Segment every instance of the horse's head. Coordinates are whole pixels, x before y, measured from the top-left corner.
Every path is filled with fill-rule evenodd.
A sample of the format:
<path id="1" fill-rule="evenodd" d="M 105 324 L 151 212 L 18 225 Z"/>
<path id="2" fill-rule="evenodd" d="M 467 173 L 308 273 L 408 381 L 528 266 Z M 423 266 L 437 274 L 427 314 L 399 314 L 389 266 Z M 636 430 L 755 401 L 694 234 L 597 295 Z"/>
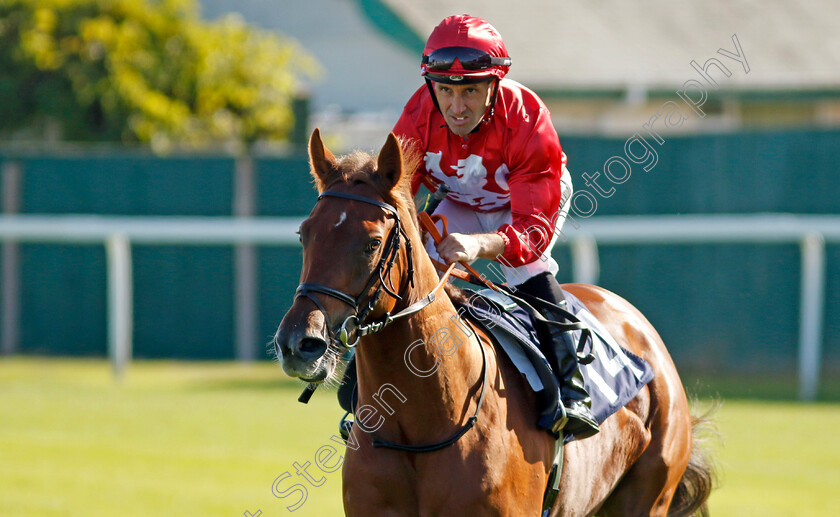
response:
<path id="1" fill-rule="evenodd" d="M 300 238 L 303 248 L 301 280 L 292 306 L 283 319 L 274 338 L 275 351 L 286 373 L 310 382 L 320 382 L 332 375 L 346 346 L 353 344 L 360 325 L 374 321 L 393 310 L 400 297 L 399 293 L 411 279 L 411 258 L 405 226 L 413 216 L 413 205 L 403 168 L 403 154 L 398 140 L 391 133 L 377 158 L 358 152 L 338 159 L 324 146 L 317 128 L 311 137 L 309 148 L 311 171 L 319 192 L 318 202 L 300 228 Z"/>

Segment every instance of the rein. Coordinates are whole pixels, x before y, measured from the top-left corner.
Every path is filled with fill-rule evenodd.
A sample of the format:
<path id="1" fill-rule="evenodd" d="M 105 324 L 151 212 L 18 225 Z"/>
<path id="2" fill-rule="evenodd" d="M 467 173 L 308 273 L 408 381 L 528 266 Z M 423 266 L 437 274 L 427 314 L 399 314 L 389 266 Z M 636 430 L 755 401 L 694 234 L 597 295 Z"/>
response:
<path id="1" fill-rule="evenodd" d="M 411 242 L 401 224 L 400 217 L 395 207 L 389 204 L 366 197 L 347 193 L 327 191 L 319 194 L 318 201 L 325 197 L 341 198 L 362 202 L 380 207 L 394 215 L 395 223 L 389 235 L 377 269 L 373 271 L 361 293 L 355 297 L 344 292 L 319 283 L 301 283 L 296 290 L 295 298 L 304 296 L 311 300 L 326 317 L 327 313 L 323 306 L 313 294 L 320 293 L 337 299 L 351 306 L 357 312 L 344 320 L 336 338 L 331 327 L 328 323 L 327 328 L 331 338 L 349 351 L 357 346 L 360 339 L 367 335 L 379 332 L 387 325 L 398 319 L 416 314 L 435 301 L 437 295 L 455 269 L 456 263 L 448 265 L 440 281 L 428 295 L 395 314 L 386 313 L 379 320 L 364 324 L 364 320 L 376 304 L 383 289 L 396 300 L 403 300 L 392 286 L 386 285 L 385 278 L 390 281 L 390 272 L 400 248 L 400 236 L 405 238 L 409 264 L 408 283 L 413 286 L 414 266 L 413 268 Z M 483 403 L 487 384 L 487 357 L 483 345 L 479 342 L 482 358 L 481 388 L 475 412 L 459 430 L 447 439 L 429 444 L 421 445 L 404 445 L 384 440 L 362 429 L 373 438 L 372 445 L 376 448 L 386 448 L 415 453 L 432 452 L 448 447 L 456 442 L 475 425 Z M 378 286 L 365 307 L 359 311 L 361 301 L 365 294 L 379 278 Z M 318 384 L 309 383 L 299 401 L 306 403 Z M 350 344 L 350 331 L 346 326 L 352 321 L 355 328 L 356 339 Z M 435 228 L 435 238 L 439 243 L 440 235 Z M 347 413 L 341 421 L 344 426 Z"/>
<path id="2" fill-rule="evenodd" d="M 420 225 L 434 240 L 437 245 L 448 235 L 447 226 L 448 222 L 445 216 L 436 214 L 432 216 L 425 212 L 418 213 L 418 221 Z M 467 263 L 460 263 L 467 270 L 465 271 L 455 269 L 451 274 L 460 280 L 477 285 L 484 285 L 493 290 L 498 291 L 502 291 L 497 286 Z M 440 261 L 430 257 L 433 264 L 438 271 L 445 271 L 449 266 Z M 441 222 L 442 226 L 442 232 L 437 229 L 436 222 Z"/>

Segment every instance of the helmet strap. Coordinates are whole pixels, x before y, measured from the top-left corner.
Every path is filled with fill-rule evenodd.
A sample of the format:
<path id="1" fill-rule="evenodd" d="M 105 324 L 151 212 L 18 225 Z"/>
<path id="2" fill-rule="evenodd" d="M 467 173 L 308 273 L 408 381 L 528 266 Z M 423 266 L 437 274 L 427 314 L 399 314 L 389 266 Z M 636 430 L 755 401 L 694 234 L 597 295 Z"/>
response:
<path id="1" fill-rule="evenodd" d="M 425 77 L 426 85 L 430 93 L 432 101 L 433 101 L 434 105 L 441 115 L 444 115 L 440 109 L 439 104 L 436 97 L 433 81 L 427 77 Z"/>
<path id="2" fill-rule="evenodd" d="M 500 79 L 496 77 L 491 87 L 494 89 L 492 95 L 488 110 L 486 112 L 484 117 L 480 123 L 478 124 L 476 129 L 483 124 L 489 124 L 494 116 L 497 99 L 500 83 Z"/>

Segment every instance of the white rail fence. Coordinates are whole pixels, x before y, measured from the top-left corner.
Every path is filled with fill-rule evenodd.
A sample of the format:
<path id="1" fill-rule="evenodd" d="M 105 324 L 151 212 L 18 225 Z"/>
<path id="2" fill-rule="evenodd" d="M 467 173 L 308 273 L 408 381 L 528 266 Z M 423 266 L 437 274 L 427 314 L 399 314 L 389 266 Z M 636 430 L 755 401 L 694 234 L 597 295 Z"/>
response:
<path id="1" fill-rule="evenodd" d="M 824 215 L 755 214 L 751 215 L 712 215 L 596 217 L 582 221 L 578 228 L 570 218 L 563 229 L 571 248 L 574 281 L 597 284 L 599 272 L 598 244 L 617 245 L 756 243 L 761 244 L 799 244 L 801 251 L 800 325 L 798 355 L 799 396 L 803 400 L 812 400 L 817 396 L 822 352 L 825 286 L 826 282 L 825 243 L 840 243 L 840 216 Z M 55 215 L 0 215 L 0 239 L 6 248 L 20 242 L 71 244 L 103 244 L 106 250 L 108 274 L 108 320 L 109 352 L 116 374 L 120 375 L 131 358 L 133 327 L 131 246 L 136 245 L 222 245 L 298 246 L 296 232 L 302 218 L 158 217 L 122 217 Z M 13 325 L 18 311 L 14 282 L 4 281 L 2 304 L 4 328 Z M 13 262 L 13 254 L 4 249 L 4 271 L 11 271 L 6 262 Z M 3 328 L 3 339 L 14 339 L 15 331 Z M 251 347 L 251 343 L 237 343 L 237 349 Z M 251 312 L 240 309 L 238 313 Z"/>

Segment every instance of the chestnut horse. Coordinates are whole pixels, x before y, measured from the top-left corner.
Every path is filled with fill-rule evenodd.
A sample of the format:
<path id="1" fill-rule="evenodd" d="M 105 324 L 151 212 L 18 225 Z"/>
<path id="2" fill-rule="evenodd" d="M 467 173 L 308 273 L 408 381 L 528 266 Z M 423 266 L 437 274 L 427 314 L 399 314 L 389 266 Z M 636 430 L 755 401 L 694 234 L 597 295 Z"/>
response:
<path id="1" fill-rule="evenodd" d="M 391 133 L 377 158 L 358 152 L 338 159 L 324 147 L 317 128 L 309 142 L 311 169 L 320 197 L 299 231 L 304 253 L 300 288 L 273 341 L 285 373 L 316 384 L 335 375 L 344 348 L 357 344 L 358 407 L 343 466 L 343 499 L 346 516 L 539 516 L 555 452 L 555 437 L 536 427 L 536 397 L 505 354 L 498 351 L 486 334 L 461 319 L 448 295 L 437 287 L 442 283 L 422 244 L 408 177 L 420 162 Z M 693 437 L 693 422 L 680 378 L 658 333 L 640 312 L 618 295 L 591 285 L 571 284 L 563 286 L 587 306 L 622 346 L 645 359 L 655 369 L 655 378 L 628 404 L 606 420 L 596 436 L 566 444 L 558 495 L 550 516 L 647 516 L 690 515 L 703 511 L 710 490 L 711 468 Z"/>

